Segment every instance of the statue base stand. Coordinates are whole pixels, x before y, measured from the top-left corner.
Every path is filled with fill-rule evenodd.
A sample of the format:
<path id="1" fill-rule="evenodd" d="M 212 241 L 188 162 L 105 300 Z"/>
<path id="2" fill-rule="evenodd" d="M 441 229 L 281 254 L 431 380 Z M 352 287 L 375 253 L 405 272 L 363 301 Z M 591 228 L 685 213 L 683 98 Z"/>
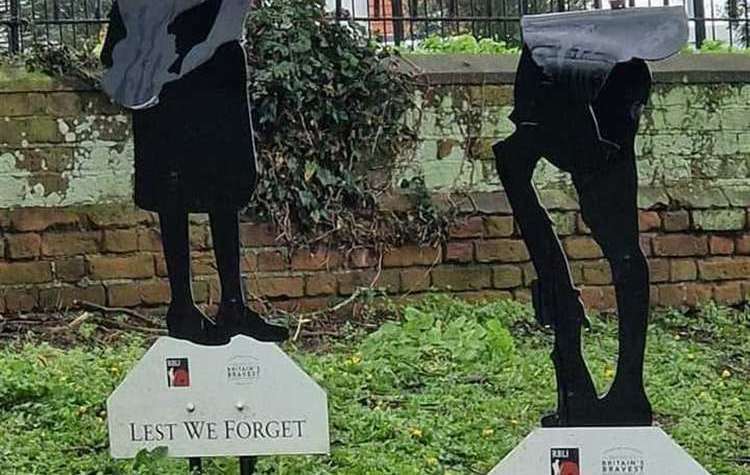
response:
<path id="1" fill-rule="evenodd" d="M 220 346 L 203 346 L 168 337 L 160 337 L 107 400 L 110 453 L 115 458 L 132 458 L 142 451 L 162 450 L 167 457 L 189 458 L 191 471 L 200 473 L 201 457 L 236 456 L 240 458 L 240 471 L 242 475 L 253 473 L 256 455 L 325 454 L 329 452 L 329 436 L 326 393 L 275 344 L 259 342 L 246 336 L 235 336 L 228 345 Z"/>
<path id="2" fill-rule="evenodd" d="M 538 429 L 529 435 L 494 468 L 489 475 L 602 475 L 628 474 L 655 475 L 711 475 L 703 468 L 659 427 L 618 427 L 584 428 L 562 428 Z"/>

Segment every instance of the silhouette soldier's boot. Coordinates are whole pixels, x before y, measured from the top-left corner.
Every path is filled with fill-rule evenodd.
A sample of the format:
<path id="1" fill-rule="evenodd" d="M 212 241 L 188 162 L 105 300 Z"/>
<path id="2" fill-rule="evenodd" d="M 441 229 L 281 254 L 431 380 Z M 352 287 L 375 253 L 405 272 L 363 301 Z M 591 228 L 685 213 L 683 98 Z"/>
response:
<path id="1" fill-rule="evenodd" d="M 245 335 L 260 341 L 271 342 L 283 342 L 289 338 L 288 328 L 268 323 L 255 312 L 250 309 L 240 300 L 229 300 L 221 303 L 217 315 L 217 325 L 222 331 L 230 337 L 239 334 Z"/>
<path id="2" fill-rule="evenodd" d="M 556 316 L 555 333 L 555 347 L 551 357 L 554 364 L 557 381 L 558 401 L 558 407 L 555 413 L 542 417 L 542 427 L 596 426 L 601 424 L 601 419 L 599 411 L 599 402 L 594 384 L 592 380 L 581 351 L 581 328 L 585 320 L 585 315 L 583 307 L 576 293 L 575 298 L 569 297 L 566 305 L 560 306 L 560 310 L 566 314 Z"/>

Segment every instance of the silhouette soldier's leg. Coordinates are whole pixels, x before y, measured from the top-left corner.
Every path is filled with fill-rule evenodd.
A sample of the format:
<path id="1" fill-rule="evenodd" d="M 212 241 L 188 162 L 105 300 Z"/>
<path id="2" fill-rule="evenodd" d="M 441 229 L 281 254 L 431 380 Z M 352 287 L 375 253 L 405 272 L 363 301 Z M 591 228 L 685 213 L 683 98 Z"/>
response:
<path id="1" fill-rule="evenodd" d="M 522 126 L 506 140 L 500 142 L 493 147 L 499 174 L 539 278 L 534 287 L 534 306 L 540 323 L 555 326 L 555 345 L 552 356 L 555 366 L 558 388 L 558 412 L 543 419 L 542 424 L 547 426 L 593 425 L 597 401 L 596 392 L 581 351 L 581 327 L 585 320 L 584 309 L 571 277 L 567 261 L 548 214 L 541 204 L 532 182 L 532 175 L 540 155 L 537 146 L 539 138 L 532 128 Z"/>
<path id="2" fill-rule="evenodd" d="M 193 299 L 192 286 L 189 235 L 188 212 L 176 205 L 161 211 L 159 215 L 163 247 L 170 285 L 171 299 L 167 315 L 167 323 L 169 335 L 178 338 L 186 339 L 199 343 L 206 343 L 204 325 L 210 323 L 204 314 L 196 307 Z"/>
<path id="3" fill-rule="evenodd" d="M 649 283 L 648 264 L 639 244 L 637 197 L 637 174 L 634 154 L 630 152 L 598 171 L 584 176 L 574 176 L 574 182 L 578 191 L 583 218 L 611 266 L 616 294 L 619 319 L 619 351 L 616 377 L 609 391 L 603 400 L 603 416 L 609 424 L 626 425 L 650 425 L 652 421 L 651 408 L 644 390 L 643 377 L 644 356 L 649 309 Z"/>
<path id="4" fill-rule="evenodd" d="M 240 265 L 239 221 L 237 212 L 229 210 L 227 211 L 216 211 L 209 213 L 212 238 L 221 287 L 221 303 L 239 302 L 244 303 Z"/>
<path id="5" fill-rule="evenodd" d="M 237 211 L 232 209 L 218 210 L 209 212 L 213 244 L 221 286 L 221 301 L 217 315 L 217 325 L 223 329 L 223 334 L 227 336 L 233 336 L 237 334 L 243 334 L 261 341 L 283 341 L 288 338 L 288 330 L 284 327 L 268 324 L 257 314 L 246 306 L 243 289 L 240 266 L 240 253 L 239 220 Z"/>

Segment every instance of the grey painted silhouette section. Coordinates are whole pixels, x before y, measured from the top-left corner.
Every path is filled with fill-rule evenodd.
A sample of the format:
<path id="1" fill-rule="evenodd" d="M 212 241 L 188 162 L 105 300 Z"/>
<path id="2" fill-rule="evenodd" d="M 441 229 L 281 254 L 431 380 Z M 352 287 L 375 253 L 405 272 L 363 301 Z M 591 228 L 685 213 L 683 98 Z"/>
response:
<path id="1" fill-rule="evenodd" d="M 140 109 L 157 105 L 160 92 L 165 84 L 178 80 L 212 58 L 217 49 L 225 43 L 243 39 L 245 21 L 250 7 L 250 0 L 222 0 L 216 19 L 205 41 L 194 46 L 184 55 L 180 66 L 174 67 L 179 58 L 176 37 L 169 29 L 179 15 L 208 1 L 202 0 L 119 0 L 118 5 L 121 18 L 127 32 L 125 38 L 116 44 L 113 50 L 113 66 L 106 71 L 102 83 L 103 90 L 120 104 L 129 108 Z"/>

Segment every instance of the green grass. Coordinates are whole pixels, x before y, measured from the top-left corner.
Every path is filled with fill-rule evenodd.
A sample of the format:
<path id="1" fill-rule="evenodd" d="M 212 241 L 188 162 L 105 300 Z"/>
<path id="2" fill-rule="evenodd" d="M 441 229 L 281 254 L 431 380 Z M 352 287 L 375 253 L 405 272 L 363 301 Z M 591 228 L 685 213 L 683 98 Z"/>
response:
<path id="1" fill-rule="evenodd" d="M 316 353 L 287 346 L 287 351 L 328 391 L 331 418 L 332 452 L 331 457 L 268 457 L 261 460 L 258 472 L 285 474 L 396 474 L 485 473 L 538 424 L 539 415 L 554 405 L 554 384 L 548 355 L 550 336 L 534 328 L 527 308 L 511 302 L 472 305 L 438 297 L 404 310 L 404 319 L 384 324 L 379 331 L 369 335 L 358 334 L 335 341 Z M 0 348 L 0 471 L 4 474 L 129 474 L 185 474 L 187 464 L 148 453 L 133 461 L 112 461 L 107 454 L 104 400 L 144 351 L 145 341 L 134 335 L 111 347 L 85 343 L 65 350 L 38 343 Z M 660 424 L 713 474 L 728 475 L 750 474 L 750 465 L 741 465 L 737 459 L 750 457 L 750 313 L 711 307 L 689 314 L 672 312 L 655 316 L 650 331 L 647 365 L 647 386 Z M 586 341 L 590 367 L 602 389 L 611 377 L 614 365 L 616 321 L 595 317 Z M 208 463 L 208 473 L 236 473 L 235 461 L 216 459 Z"/>

